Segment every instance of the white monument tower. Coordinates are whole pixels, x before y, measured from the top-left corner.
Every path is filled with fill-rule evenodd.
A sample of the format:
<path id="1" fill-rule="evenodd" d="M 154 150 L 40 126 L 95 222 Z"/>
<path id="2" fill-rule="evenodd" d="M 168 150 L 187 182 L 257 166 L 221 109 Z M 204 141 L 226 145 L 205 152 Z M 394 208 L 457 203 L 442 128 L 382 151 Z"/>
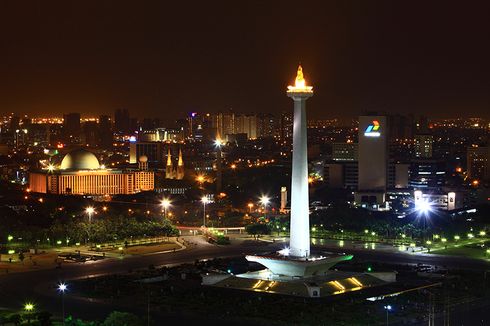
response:
<path id="1" fill-rule="evenodd" d="M 308 174 L 307 149 L 306 101 L 313 95 L 312 86 L 307 86 L 303 74 L 301 64 L 298 68 L 294 86 L 288 86 L 287 96 L 294 100 L 293 139 L 292 174 L 291 197 L 290 245 L 289 252 L 290 256 L 297 257 L 308 257 L 310 253 L 309 199 L 308 192 Z"/>
<path id="2" fill-rule="evenodd" d="M 312 255 L 310 249 L 309 203 L 308 192 L 307 138 L 306 113 L 306 100 L 313 95 L 312 86 L 307 86 L 303 76 L 302 67 L 299 65 L 294 86 L 288 86 L 287 95 L 294 100 L 293 145 L 291 198 L 290 247 L 272 254 L 260 255 L 247 255 L 246 259 L 263 265 L 274 275 L 279 275 L 297 277 L 308 277 L 318 275 L 326 275 L 328 269 L 341 261 L 352 259 L 353 255 L 337 254 L 331 253 L 327 256 L 321 255 Z"/>

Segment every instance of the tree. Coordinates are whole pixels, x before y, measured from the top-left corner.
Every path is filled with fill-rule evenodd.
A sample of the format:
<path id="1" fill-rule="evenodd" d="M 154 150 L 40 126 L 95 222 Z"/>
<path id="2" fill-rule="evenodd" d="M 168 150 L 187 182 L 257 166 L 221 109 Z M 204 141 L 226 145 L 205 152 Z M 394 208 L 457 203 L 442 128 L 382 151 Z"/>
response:
<path id="1" fill-rule="evenodd" d="M 140 326 L 143 324 L 141 320 L 135 315 L 130 313 L 114 311 L 107 317 L 101 325 L 102 326 Z"/>
<path id="2" fill-rule="evenodd" d="M 254 224 L 250 224 L 245 227 L 246 232 L 254 236 L 254 238 L 258 238 L 260 235 L 269 234 L 270 234 L 270 226 L 266 224 L 256 223 Z"/>

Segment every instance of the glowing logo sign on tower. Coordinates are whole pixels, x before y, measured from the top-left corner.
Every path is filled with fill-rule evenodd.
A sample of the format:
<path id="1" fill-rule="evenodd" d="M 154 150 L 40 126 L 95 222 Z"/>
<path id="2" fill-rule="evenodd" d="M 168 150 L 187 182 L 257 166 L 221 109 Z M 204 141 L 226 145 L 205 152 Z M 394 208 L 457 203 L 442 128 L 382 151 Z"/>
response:
<path id="1" fill-rule="evenodd" d="M 370 137 L 380 137 L 380 125 L 378 121 L 373 119 L 372 124 L 368 125 L 364 133 L 365 136 Z"/>

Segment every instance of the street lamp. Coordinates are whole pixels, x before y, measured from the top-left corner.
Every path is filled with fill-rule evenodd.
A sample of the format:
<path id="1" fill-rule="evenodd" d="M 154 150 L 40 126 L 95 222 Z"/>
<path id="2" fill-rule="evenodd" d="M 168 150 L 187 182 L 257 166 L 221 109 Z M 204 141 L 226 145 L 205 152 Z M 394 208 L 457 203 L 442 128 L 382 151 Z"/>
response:
<path id="1" fill-rule="evenodd" d="M 386 312 L 386 325 L 388 326 L 389 324 L 389 311 L 393 310 L 392 309 L 392 306 L 391 305 L 388 305 L 384 306 L 384 308 Z"/>
<path id="2" fill-rule="evenodd" d="M 267 206 L 270 202 L 270 198 L 268 196 L 264 195 L 263 194 L 260 198 L 260 202 L 264 207 L 264 218 L 266 218 L 267 208 Z"/>
<path id="3" fill-rule="evenodd" d="M 89 219 L 89 223 L 91 223 L 92 219 L 92 215 L 93 215 L 95 211 L 94 207 L 90 206 L 86 208 L 85 211 L 88 215 Z"/>
<path id="4" fill-rule="evenodd" d="M 221 193 L 222 187 L 222 157 L 221 148 L 224 144 L 224 142 L 218 137 L 214 142 L 214 144 L 216 148 L 217 161 L 216 162 L 216 192 L 217 194 Z"/>
<path id="5" fill-rule="evenodd" d="M 247 205 L 249 209 L 249 213 L 253 212 L 252 211 L 252 209 L 254 205 L 253 203 L 248 203 L 248 205 Z"/>
<path id="6" fill-rule="evenodd" d="M 218 148 L 221 148 L 219 147 L 223 146 L 224 142 L 220 139 L 222 138 L 216 138 L 214 141 L 214 145 Z"/>
<path id="7" fill-rule="evenodd" d="M 426 237 L 427 221 L 429 214 L 433 210 L 432 205 L 428 200 L 429 199 L 422 199 L 418 201 L 417 201 L 415 206 L 416 212 L 417 210 L 418 215 L 423 217 L 424 224 L 424 228 L 423 239 L 425 240 Z"/>
<path id="8" fill-rule="evenodd" d="M 65 325 L 65 315 L 64 298 L 64 294 L 67 289 L 67 285 L 64 283 L 62 282 L 58 284 L 58 290 L 61 294 L 62 304 L 62 325 Z"/>
<path id="9" fill-rule="evenodd" d="M 24 309 L 26 312 L 30 312 L 34 310 L 35 306 L 33 303 L 29 302 L 28 302 L 24 305 Z"/>
<path id="10" fill-rule="evenodd" d="M 86 208 L 85 211 L 88 216 L 89 220 L 89 226 L 87 231 L 88 239 L 89 240 L 90 240 L 91 234 L 91 229 L 92 215 L 93 215 L 95 211 L 94 207 L 90 206 Z"/>
<path id="11" fill-rule="evenodd" d="M 169 207 L 171 204 L 170 200 L 167 198 L 163 198 L 161 202 L 161 206 L 163 207 L 164 211 L 164 217 L 167 218 L 167 211 Z"/>
<path id="12" fill-rule="evenodd" d="M 205 180 L 205 179 L 204 175 L 198 175 L 196 178 L 196 180 L 199 184 L 201 187 L 202 185 Z"/>
<path id="13" fill-rule="evenodd" d="M 206 205 L 209 201 L 208 197 L 205 194 L 201 199 L 201 201 L 203 205 L 203 226 L 205 229 L 206 225 Z"/>

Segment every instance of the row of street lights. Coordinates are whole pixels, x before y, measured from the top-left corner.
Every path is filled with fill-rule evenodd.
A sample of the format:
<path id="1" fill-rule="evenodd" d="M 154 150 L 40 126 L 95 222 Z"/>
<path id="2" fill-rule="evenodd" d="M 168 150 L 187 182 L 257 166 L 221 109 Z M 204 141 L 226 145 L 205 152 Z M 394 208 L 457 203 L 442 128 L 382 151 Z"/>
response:
<path id="1" fill-rule="evenodd" d="M 203 195 L 200 200 L 203 205 L 203 227 L 206 227 L 206 205 L 210 203 L 210 199 L 209 199 L 208 195 Z M 171 201 L 167 198 L 163 198 L 161 202 L 161 206 L 163 207 L 164 211 L 164 216 L 167 217 L 167 211 L 170 206 L 171 206 Z M 270 202 L 270 198 L 264 195 L 262 196 L 261 196 L 259 201 L 264 207 L 264 212 L 266 212 L 267 206 Z M 250 203 L 248 205 L 250 212 L 254 204 Z"/>
<path id="2" fill-rule="evenodd" d="M 206 206 L 210 201 L 208 195 L 203 195 L 201 199 L 201 203 L 203 204 L 203 227 L 206 227 Z M 165 219 L 168 215 L 168 210 L 171 205 L 171 201 L 167 198 L 162 198 L 160 205 L 162 206 Z M 264 207 L 264 217 L 266 217 L 267 210 L 267 206 L 268 206 L 270 202 L 270 198 L 266 195 L 262 195 L 259 200 L 260 204 Z M 91 206 L 85 208 L 85 212 L 88 216 L 89 224 L 91 224 L 93 214 L 96 213 L 95 208 Z M 251 212 L 254 203 L 249 203 L 248 206 Z"/>
<path id="3" fill-rule="evenodd" d="M 67 284 L 63 282 L 60 282 L 57 286 L 57 291 L 61 294 L 62 308 L 62 325 L 65 325 L 65 312 L 64 295 L 68 288 Z M 32 313 L 35 309 L 35 304 L 32 302 L 28 302 L 24 304 L 24 310 L 28 313 Z"/>

